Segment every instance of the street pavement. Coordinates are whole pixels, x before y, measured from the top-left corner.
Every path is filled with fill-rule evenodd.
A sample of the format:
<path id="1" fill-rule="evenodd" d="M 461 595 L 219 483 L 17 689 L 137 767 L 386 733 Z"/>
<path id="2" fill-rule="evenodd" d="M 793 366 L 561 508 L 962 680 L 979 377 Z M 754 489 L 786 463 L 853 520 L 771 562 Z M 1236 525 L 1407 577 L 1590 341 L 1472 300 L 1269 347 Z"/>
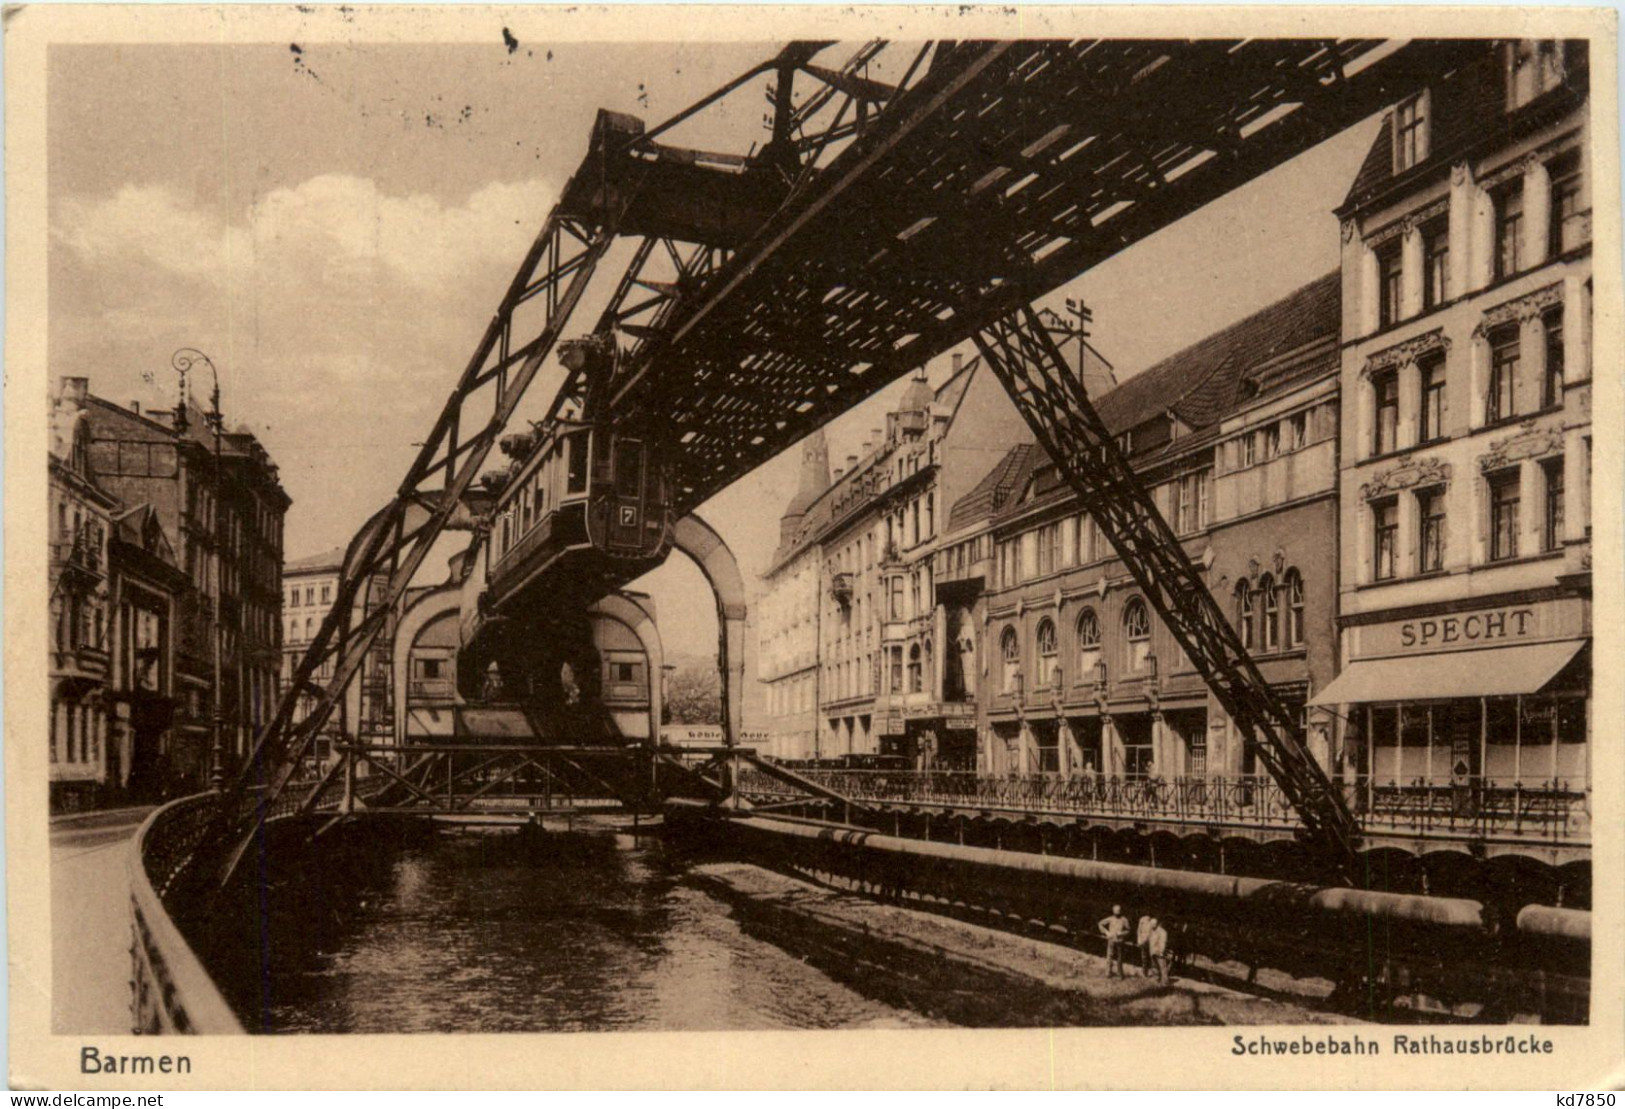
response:
<path id="1" fill-rule="evenodd" d="M 132 835 L 150 810 L 139 809 L 53 820 L 51 832 L 53 1030 L 58 1034 L 127 1034 L 130 1030 L 130 936 L 128 854 Z"/>

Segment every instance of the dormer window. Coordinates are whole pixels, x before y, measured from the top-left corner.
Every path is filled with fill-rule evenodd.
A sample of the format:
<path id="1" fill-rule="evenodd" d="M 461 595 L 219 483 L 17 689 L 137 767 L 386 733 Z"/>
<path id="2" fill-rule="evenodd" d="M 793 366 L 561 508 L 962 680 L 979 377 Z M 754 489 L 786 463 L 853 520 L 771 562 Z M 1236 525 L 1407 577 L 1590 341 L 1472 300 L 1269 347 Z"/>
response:
<path id="1" fill-rule="evenodd" d="M 1429 144 L 1428 128 L 1429 100 L 1428 93 L 1424 91 L 1403 102 L 1394 111 L 1394 170 L 1396 174 L 1407 170 L 1425 160 L 1428 156 Z"/>
<path id="2" fill-rule="evenodd" d="M 1511 111 L 1521 107 L 1561 84 L 1565 75 L 1562 43 L 1557 40 L 1518 40 L 1508 44 L 1506 67 L 1507 109 Z"/>

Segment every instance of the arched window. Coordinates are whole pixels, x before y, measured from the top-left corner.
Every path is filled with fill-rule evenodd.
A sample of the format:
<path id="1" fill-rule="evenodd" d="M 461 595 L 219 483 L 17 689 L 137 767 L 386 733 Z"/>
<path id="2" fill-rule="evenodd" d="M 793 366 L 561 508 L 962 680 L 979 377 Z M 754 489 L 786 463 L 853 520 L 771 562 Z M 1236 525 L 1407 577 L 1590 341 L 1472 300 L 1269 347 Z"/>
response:
<path id="1" fill-rule="evenodd" d="M 1287 607 L 1286 646 L 1291 647 L 1301 646 L 1304 642 L 1304 601 L 1303 584 L 1300 573 L 1295 568 L 1287 571 L 1284 581 Z"/>
<path id="2" fill-rule="evenodd" d="M 1235 592 L 1236 620 L 1237 630 L 1244 648 L 1250 651 L 1254 646 L 1254 622 L 1253 601 L 1248 582 L 1244 579 L 1237 583 Z"/>
<path id="3" fill-rule="evenodd" d="M 1058 658 L 1058 648 L 1056 631 L 1054 623 L 1046 618 L 1039 623 L 1036 633 L 1038 672 L 1036 676 L 1038 687 L 1048 687 L 1053 680 Z"/>
<path id="4" fill-rule="evenodd" d="M 1147 610 L 1143 601 L 1137 598 L 1132 600 L 1125 606 L 1123 619 L 1125 632 L 1128 642 L 1128 660 L 1130 669 L 1136 671 L 1143 669 L 1150 651 L 1150 624 Z"/>
<path id="5" fill-rule="evenodd" d="M 909 648 L 908 675 L 908 688 L 910 693 L 921 693 L 923 688 L 922 675 L 922 655 L 920 645 L 915 643 Z"/>
<path id="6" fill-rule="evenodd" d="M 1018 636 L 1014 628 L 1007 627 L 1001 635 L 1000 648 L 1002 663 L 1002 674 L 1001 691 L 1006 694 L 1014 692 L 1020 668 L 1020 649 Z"/>
<path id="7" fill-rule="evenodd" d="M 1098 616 L 1092 608 L 1086 608 L 1080 615 L 1077 622 L 1077 639 L 1079 663 L 1079 681 L 1085 683 L 1095 681 L 1097 668 L 1100 658 L 1101 634 Z"/>
<path id="8" fill-rule="evenodd" d="M 1258 591 L 1260 595 L 1262 614 L 1260 644 L 1262 651 L 1273 651 L 1279 647 L 1279 600 L 1273 577 L 1267 574 L 1260 579 Z"/>
<path id="9" fill-rule="evenodd" d="M 307 641 L 313 637 L 313 618 L 307 617 L 305 621 L 305 626 L 304 630 Z"/>

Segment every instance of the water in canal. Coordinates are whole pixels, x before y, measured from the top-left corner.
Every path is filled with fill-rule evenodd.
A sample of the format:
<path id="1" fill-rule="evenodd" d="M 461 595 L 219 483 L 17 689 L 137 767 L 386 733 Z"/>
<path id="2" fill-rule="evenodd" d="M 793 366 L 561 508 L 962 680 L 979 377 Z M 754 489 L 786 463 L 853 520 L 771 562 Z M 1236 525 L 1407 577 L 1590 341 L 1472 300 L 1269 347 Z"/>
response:
<path id="1" fill-rule="evenodd" d="M 928 1019 L 864 997 L 771 944 L 743 934 L 726 906 L 685 883 L 657 841 L 608 832 L 523 838 L 510 832 L 458 832 L 404 848 L 362 885 L 323 897 L 344 902 L 305 907 L 343 924 L 276 932 L 275 955 L 265 967 L 259 1026 L 267 1031 L 328 1033 L 770 1029 L 923 1026 Z"/>

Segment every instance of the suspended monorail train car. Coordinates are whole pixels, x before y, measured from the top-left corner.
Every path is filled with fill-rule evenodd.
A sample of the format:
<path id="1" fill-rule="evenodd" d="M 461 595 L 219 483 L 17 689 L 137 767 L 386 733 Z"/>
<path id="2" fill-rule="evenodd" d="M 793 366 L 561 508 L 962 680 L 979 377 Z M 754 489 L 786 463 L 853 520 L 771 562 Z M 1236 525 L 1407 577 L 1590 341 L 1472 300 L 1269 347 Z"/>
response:
<path id="1" fill-rule="evenodd" d="M 507 472 L 486 484 L 496 493 L 481 554 L 471 561 L 462 610 L 462 642 L 458 670 L 460 692 L 468 699 L 551 699 L 564 668 L 581 675 L 597 672 L 585 611 L 595 601 L 660 564 L 671 548 L 673 519 L 665 454 L 657 437 L 642 431 L 561 420 L 547 430 L 507 437 L 501 446 L 514 460 Z"/>

